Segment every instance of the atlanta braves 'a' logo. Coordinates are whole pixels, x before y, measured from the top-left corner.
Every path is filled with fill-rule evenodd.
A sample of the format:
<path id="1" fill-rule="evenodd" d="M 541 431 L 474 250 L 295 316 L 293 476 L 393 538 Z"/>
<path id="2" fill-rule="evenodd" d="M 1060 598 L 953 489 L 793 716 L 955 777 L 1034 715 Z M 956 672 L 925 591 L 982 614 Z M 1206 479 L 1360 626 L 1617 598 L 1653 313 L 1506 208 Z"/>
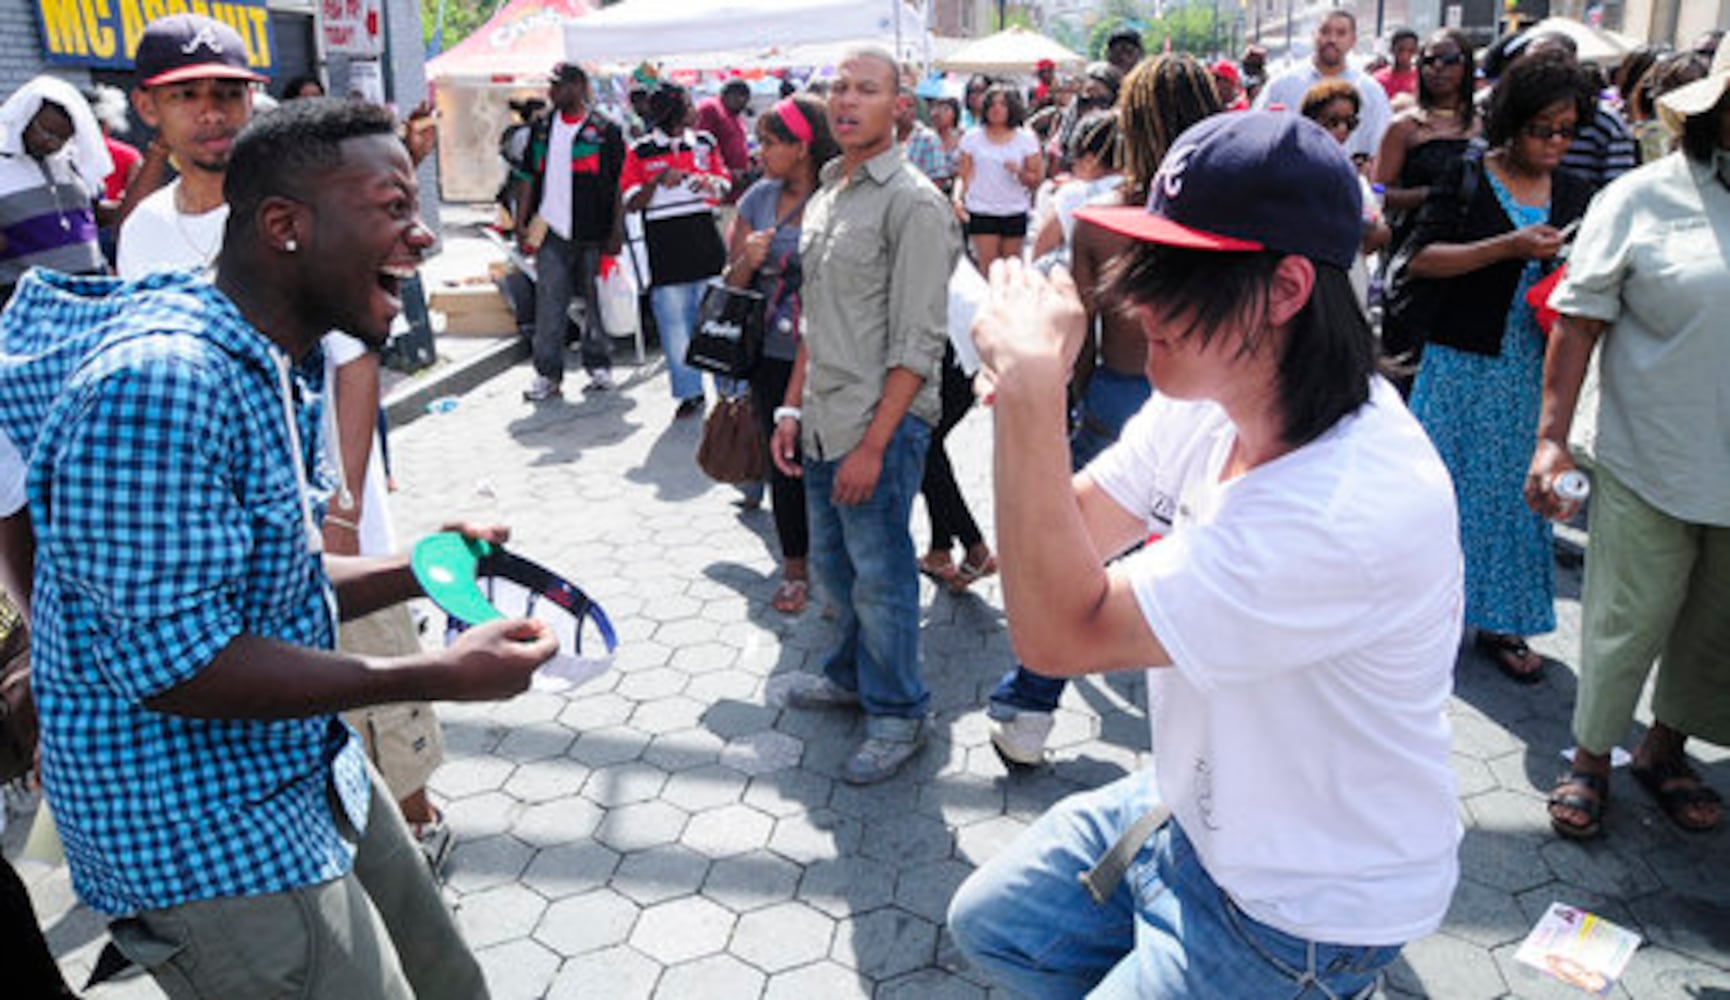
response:
<path id="1" fill-rule="evenodd" d="M 1187 167 L 1188 161 L 1196 148 L 1193 143 L 1173 148 L 1168 154 L 1155 175 L 1153 188 L 1160 196 L 1161 202 L 1178 199 L 1183 187 L 1183 175 Z"/>
<path id="2" fill-rule="evenodd" d="M 203 47 L 216 54 L 221 54 L 223 50 L 222 44 L 212 25 L 208 24 L 200 24 L 192 38 L 187 41 L 182 47 L 183 54 L 191 54 Z"/>

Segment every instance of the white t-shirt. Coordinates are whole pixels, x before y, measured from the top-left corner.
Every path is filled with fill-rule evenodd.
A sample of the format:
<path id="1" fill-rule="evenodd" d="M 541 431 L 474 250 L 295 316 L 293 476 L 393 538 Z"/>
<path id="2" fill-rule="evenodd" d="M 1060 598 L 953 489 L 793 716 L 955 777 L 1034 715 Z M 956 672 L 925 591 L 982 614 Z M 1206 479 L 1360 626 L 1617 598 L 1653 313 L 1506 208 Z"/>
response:
<path id="1" fill-rule="evenodd" d="M 210 269 L 221 249 L 229 210 L 226 203 L 199 215 L 182 215 L 175 206 L 175 194 L 180 182 L 176 180 L 141 201 L 123 223 L 118 237 L 117 272 L 122 279 L 135 280 L 155 271 L 188 268 Z"/>
<path id="2" fill-rule="evenodd" d="M 551 126 L 542 194 L 538 213 L 552 231 L 568 241 L 571 236 L 572 202 L 571 151 L 576 132 L 582 123 L 582 118 L 574 123 L 567 122 L 562 114 L 555 112 Z"/>
<path id="3" fill-rule="evenodd" d="M 1446 711 L 1463 620 L 1462 565 L 1451 480 L 1430 443 L 1390 385 L 1376 377 L 1370 402 L 1310 444 L 1224 483 L 1219 478 L 1235 439 L 1234 428 L 1218 406 L 1154 396 L 1088 473 L 1117 504 L 1170 533 L 1123 562 L 1150 628 L 1171 655 L 1175 667 L 1147 672 L 1157 785 L 1212 877 L 1252 918 L 1305 939 L 1352 945 L 1393 945 L 1419 938 L 1440 926 L 1458 876 L 1459 824 Z"/>
<path id="4" fill-rule="evenodd" d="M 382 461 L 382 449 L 375 430 L 362 484 L 358 486 L 362 508 L 357 535 L 360 556 L 386 556 L 396 550 L 396 538 L 388 507 L 388 496 Z M 336 371 L 360 358 L 366 353 L 366 347 L 360 340 L 348 334 L 332 331 L 323 338 L 325 354 L 325 381 L 333 420 L 340 420 L 342 415 L 336 409 Z M 328 427 L 327 440 L 331 466 L 335 471 L 344 469 L 336 426 Z M 365 418 L 376 423 L 376 414 L 367 414 Z M 349 488 L 355 490 L 357 485 L 350 483 Z"/>
<path id="5" fill-rule="evenodd" d="M 964 134 L 959 149 L 972 160 L 972 176 L 965 189 L 964 200 L 967 211 L 987 215 L 1004 216 L 1028 213 L 1032 204 L 1031 194 L 1019 177 L 1026 159 L 1039 151 L 1037 139 L 1025 128 L 1016 129 L 1007 142 L 993 143 L 982 127 L 975 127 Z"/>

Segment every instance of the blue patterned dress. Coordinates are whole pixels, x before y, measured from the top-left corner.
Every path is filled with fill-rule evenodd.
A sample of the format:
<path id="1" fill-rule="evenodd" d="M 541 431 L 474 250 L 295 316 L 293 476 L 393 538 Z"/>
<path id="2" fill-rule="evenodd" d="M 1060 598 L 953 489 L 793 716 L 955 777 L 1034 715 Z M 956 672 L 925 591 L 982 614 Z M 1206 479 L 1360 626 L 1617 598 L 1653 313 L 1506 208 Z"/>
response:
<path id="1" fill-rule="evenodd" d="M 1485 356 L 1433 343 L 1427 346 L 1410 401 L 1412 411 L 1429 434 L 1454 479 L 1465 563 L 1466 624 L 1483 630 L 1527 637 L 1555 629 L 1552 527 L 1523 503 L 1524 479 L 1536 441 L 1545 341 L 1524 295 L 1543 274 L 1541 262 L 1530 261 L 1523 270 L 1507 318 L 1499 356 Z M 1492 172 L 1484 172 L 1501 207 L 1516 229 L 1546 222 L 1550 208 L 1519 205 Z"/>

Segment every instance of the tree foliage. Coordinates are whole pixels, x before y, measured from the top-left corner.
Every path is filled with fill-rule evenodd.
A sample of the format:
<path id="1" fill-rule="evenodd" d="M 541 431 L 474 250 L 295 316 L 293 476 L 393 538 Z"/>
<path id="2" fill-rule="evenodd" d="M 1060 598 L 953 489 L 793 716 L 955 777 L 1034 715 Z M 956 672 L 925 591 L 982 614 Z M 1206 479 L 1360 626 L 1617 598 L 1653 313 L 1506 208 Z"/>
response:
<path id="1" fill-rule="evenodd" d="M 1112 34 L 1126 26 L 1141 33 L 1145 50 L 1151 54 L 1164 52 L 1169 38 L 1171 50 L 1187 52 L 1204 57 L 1212 55 L 1216 42 L 1214 34 L 1215 0 L 1105 0 L 1086 35 L 1086 51 L 1091 59 L 1103 59 L 1107 41 Z M 1220 46 L 1227 46 L 1229 39 L 1224 35 L 1226 11 L 1222 11 L 1222 33 L 1216 43 Z M 1220 0 L 1223 7 L 1231 7 L 1231 0 Z"/>
<path id="2" fill-rule="evenodd" d="M 444 19 L 442 36 L 438 51 L 447 50 L 467 37 L 490 17 L 506 0 L 444 0 Z M 437 29 L 440 0 L 420 0 L 422 17 L 423 40 L 431 52 L 434 35 Z"/>

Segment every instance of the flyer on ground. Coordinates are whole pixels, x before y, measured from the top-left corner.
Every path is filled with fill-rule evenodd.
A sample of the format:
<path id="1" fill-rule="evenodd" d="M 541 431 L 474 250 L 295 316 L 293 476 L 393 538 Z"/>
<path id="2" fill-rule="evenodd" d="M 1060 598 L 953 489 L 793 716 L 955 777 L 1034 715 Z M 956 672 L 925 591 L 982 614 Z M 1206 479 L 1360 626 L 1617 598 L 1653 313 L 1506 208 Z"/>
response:
<path id="1" fill-rule="evenodd" d="M 1554 901 L 1515 953 L 1516 960 L 1545 974 L 1598 996 L 1606 996 L 1626 968 L 1642 939 L 1639 935 L 1592 913 Z"/>

